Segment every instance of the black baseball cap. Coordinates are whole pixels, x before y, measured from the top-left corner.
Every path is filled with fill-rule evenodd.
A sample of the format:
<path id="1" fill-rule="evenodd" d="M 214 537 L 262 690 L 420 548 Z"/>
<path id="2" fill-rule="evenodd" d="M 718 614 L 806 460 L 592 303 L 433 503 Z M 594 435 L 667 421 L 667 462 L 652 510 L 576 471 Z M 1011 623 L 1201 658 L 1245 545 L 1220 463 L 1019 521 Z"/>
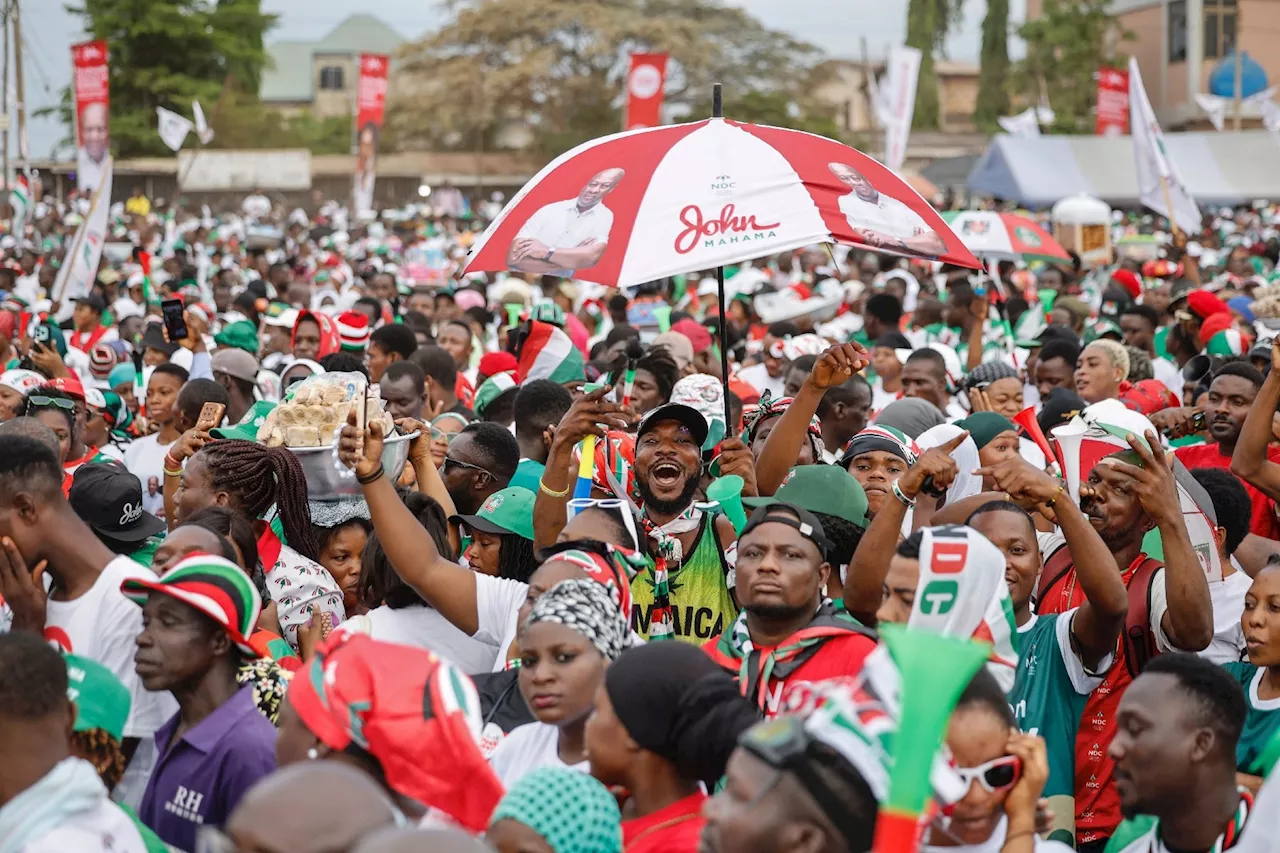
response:
<path id="1" fill-rule="evenodd" d="M 1088 405 L 1084 399 L 1069 389 L 1060 387 L 1052 389 L 1043 401 L 1041 410 L 1037 417 L 1037 422 L 1042 432 L 1047 436 L 1054 427 L 1067 423 L 1082 412 Z"/>
<path id="2" fill-rule="evenodd" d="M 699 447 L 705 444 L 709 431 L 709 427 L 705 417 L 697 410 L 687 405 L 672 403 L 668 403 L 654 409 L 645 415 L 638 428 L 637 440 L 659 423 L 672 420 L 677 421 L 689 429 Z"/>
<path id="3" fill-rule="evenodd" d="M 1066 340 L 1078 345 L 1081 339 L 1070 327 L 1058 324 L 1049 324 L 1034 339 L 1017 341 L 1018 346 L 1027 349 L 1031 349 L 1043 346 L 1052 340 Z"/>
<path id="4" fill-rule="evenodd" d="M 77 515 L 101 537 L 124 543 L 139 543 L 166 530 L 165 522 L 144 510 L 142 505 L 143 489 L 138 477 L 114 463 L 93 463 L 83 465 L 75 472 L 69 494 L 70 505 Z"/>
<path id="5" fill-rule="evenodd" d="M 833 547 L 817 517 L 812 513 L 793 504 L 779 502 L 760 507 L 753 512 L 739 537 L 739 541 L 755 528 L 767 523 L 780 523 L 796 529 L 802 536 L 815 544 L 824 559 L 831 553 Z"/>
<path id="6" fill-rule="evenodd" d="M 77 305 L 84 305 L 99 313 L 103 313 L 107 307 L 105 300 L 99 293 L 91 293 L 87 295 L 73 300 Z"/>

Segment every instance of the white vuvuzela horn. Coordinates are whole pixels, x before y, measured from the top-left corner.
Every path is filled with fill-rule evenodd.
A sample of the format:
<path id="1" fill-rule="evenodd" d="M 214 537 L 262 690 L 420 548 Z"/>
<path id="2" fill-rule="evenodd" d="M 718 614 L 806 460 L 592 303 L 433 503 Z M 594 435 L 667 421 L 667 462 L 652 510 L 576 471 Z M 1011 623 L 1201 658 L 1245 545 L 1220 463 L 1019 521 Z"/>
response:
<path id="1" fill-rule="evenodd" d="M 1065 471 L 1063 472 L 1066 479 L 1068 491 L 1073 501 L 1078 504 L 1080 495 L 1080 470 L 1081 448 L 1083 438 L 1088 428 L 1086 424 L 1080 417 L 1076 416 L 1066 424 L 1052 428 L 1051 432 L 1058 443 L 1064 463 Z"/>

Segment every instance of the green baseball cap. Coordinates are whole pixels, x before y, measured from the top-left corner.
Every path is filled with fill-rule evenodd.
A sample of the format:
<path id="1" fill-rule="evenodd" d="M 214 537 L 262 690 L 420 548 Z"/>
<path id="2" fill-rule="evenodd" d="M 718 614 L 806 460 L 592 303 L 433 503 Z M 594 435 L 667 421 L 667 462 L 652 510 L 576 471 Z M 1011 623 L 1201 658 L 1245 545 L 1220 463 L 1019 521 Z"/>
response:
<path id="1" fill-rule="evenodd" d="M 248 321 L 237 321 L 227 325 L 215 335 L 215 343 L 219 346 L 240 349 L 249 353 L 256 358 L 259 350 L 259 338 L 255 324 Z"/>
<path id="2" fill-rule="evenodd" d="M 514 534 L 533 542 L 534 538 L 533 513 L 536 496 L 531 490 L 521 487 L 509 487 L 493 494 L 484 502 L 477 513 L 473 515 L 456 516 L 450 520 L 466 524 L 471 529 L 494 534 Z"/>
<path id="3" fill-rule="evenodd" d="M 252 441 L 256 441 L 259 428 L 277 404 L 269 401 L 261 400 L 256 402 L 235 425 L 210 430 L 210 436 L 219 439 L 238 439 Z"/>
<path id="4" fill-rule="evenodd" d="M 73 730 L 78 732 L 96 729 L 102 729 L 118 740 L 122 740 L 125 726 L 131 706 L 131 697 L 127 688 L 110 670 L 93 660 L 68 653 L 64 658 L 68 673 L 68 697 L 76 706 L 77 712 Z"/>
<path id="5" fill-rule="evenodd" d="M 475 395 L 473 408 L 478 418 L 482 416 L 487 407 L 505 393 L 518 387 L 515 370 L 501 372 L 487 378 L 480 386 Z"/>
<path id="6" fill-rule="evenodd" d="M 869 522 L 867 516 L 868 502 L 864 491 L 856 479 L 841 467 L 830 465 L 804 465 L 792 468 L 783 484 L 772 497 L 743 498 L 743 504 L 753 508 L 780 503 L 790 504 L 810 512 L 819 513 L 840 518 L 865 529 Z"/>

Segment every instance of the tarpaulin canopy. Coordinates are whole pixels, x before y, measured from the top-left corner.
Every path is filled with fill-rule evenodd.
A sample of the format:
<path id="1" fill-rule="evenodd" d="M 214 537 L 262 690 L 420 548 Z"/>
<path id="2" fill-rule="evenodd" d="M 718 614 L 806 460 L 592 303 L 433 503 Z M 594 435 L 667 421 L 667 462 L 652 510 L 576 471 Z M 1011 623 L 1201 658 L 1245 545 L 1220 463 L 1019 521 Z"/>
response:
<path id="1" fill-rule="evenodd" d="M 994 138 L 969 175 L 969 191 L 1013 201 L 1034 209 L 1048 207 L 1061 198 L 1078 193 L 1087 193 L 1115 205 L 1137 205 L 1139 200 L 1131 137 L 1049 136 L 1022 138 L 1000 135 Z M 1165 135 L 1169 152 L 1191 194 L 1199 204 L 1212 206 L 1237 205 L 1257 199 L 1280 200 L 1280 143 L 1266 130 L 1238 132 L 1170 133 Z"/>

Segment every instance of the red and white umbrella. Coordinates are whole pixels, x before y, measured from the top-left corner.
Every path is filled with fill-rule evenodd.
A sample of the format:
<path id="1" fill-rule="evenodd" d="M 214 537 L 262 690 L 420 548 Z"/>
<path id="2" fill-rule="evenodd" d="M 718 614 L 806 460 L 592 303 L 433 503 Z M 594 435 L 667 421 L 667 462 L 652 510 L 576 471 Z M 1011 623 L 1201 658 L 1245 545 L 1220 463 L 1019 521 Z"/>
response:
<path id="1" fill-rule="evenodd" d="M 714 118 L 696 122 L 623 132 L 585 143 L 552 161 L 517 194 L 475 244 L 465 272 L 506 270 L 564 276 L 623 288 L 682 273 L 717 268 L 822 242 L 837 242 L 909 257 L 934 259 L 976 269 L 982 264 L 920 195 L 885 166 L 847 145 L 803 132 Z"/>
<path id="2" fill-rule="evenodd" d="M 960 237 L 971 251 L 982 258 L 1036 260 L 1054 263 L 1071 263 L 1071 257 L 1064 247 L 1038 224 L 1027 218 L 1016 214 L 991 211 L 946 211 L 941 216 Z"/>

